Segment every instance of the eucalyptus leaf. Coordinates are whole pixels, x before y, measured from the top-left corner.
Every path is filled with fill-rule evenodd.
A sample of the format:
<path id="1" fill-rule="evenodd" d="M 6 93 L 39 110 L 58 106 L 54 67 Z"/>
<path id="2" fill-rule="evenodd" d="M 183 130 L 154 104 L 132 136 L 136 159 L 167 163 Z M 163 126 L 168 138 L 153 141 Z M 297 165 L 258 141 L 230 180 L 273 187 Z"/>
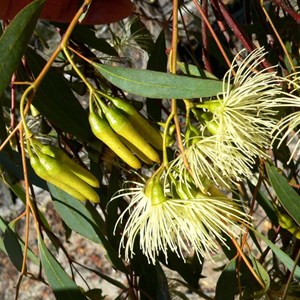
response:
<path id="1" fill-rule="evenodd" d="M 1 232 L 5 233 L 3 239 L 2 241 L 1 239 L 1 245 L 0 249 L 2 249 L 10 258 L 11 254 L 7 251 L 14 245 L 15 245 L 14 250 L 17 253 L 13 253 L 14 256 L 19 254 L 19 258 L 17 255 L 14 259 L 16 258 L 16 259 L 15 263 L 18 270 L 21 265 L 20 260 L 20 254 L 19 249 L 20 251 L 19 245 L 21 248 L 22 256 L 22 261 L 23 259 L 23 255 L 25 244 L 24 242 L 17 233 L 16 233 L 10 228 L 8 223 L 0 216 L 0 232 Z M 38 265 L 39 261 L 37 257 L 32 251 L 30 248 L 27 248 L 27 256 L 34 264 Z M 6 238 L 6 242 L 4 241 Z M 18 242 L 19 246 L 17 245 Z"/>
<path id="2" fill-rule="evenodd" d="M 271 242 L 268 238 L 264 236 L 256 230 L 252 229 L 255 234 L 266 243 L 277 257 L 286 267 L 290 272 L 294 271 L 294 275 L 297 280 L 300 280 L 300 267 L 294 264 L 296 263 L 285 253 L 277 246 Z"/>
<path id="3" fill-rule="evenodd" d="M 135 95 L 159 99 L 171 98 L 180 99 L 192 98 L 209 97 L 213 96 L 222 91 L 222 82 L 215 80 L 198 78 L 194 78 L 183 76 L 148 70 L 136 69 L 121 67 L 117 67 L 92 63 L 93 66 L 98 70 L 100 74 L 110 82 L 123 90 Z"/>
<path id="4" fill-rule="evenodd" d="M 4 235 L 3 242 L 7 253 L 10 259 L 19 272 L 22 270 L 23 254 L 19 241 L 16 234 L 14 232 L 8 225 L 5 230 Z"/>
<path id="5" fill-rule="evenodd" d="M 218 80 L 218 78 L 214 75 L 205 70 L 200 69 L 196 66 L 194 65 L 188 64 L 181 62 L 177 62 L 177 65 L 182 72 L 187 75 L 196 77 L 209 79 Z"/>
<path id="6" fill-rule="evenodd" d="M 270 284 L 270 277 L 267 271 L 266 270 L 256 258 L 252 255 L 250 255 L 250 258 L 252 262 L 253 268 L 255 272 L 259 277 L 265 285 L 262 289 L 258 291 L 254 291 L 253 294 L 255 298 L 255 299 L 263 297 L 267 292 L 269 290 Z"/>
<path id="7" fill-rule="evenodd" d="M 280 174 L 275 166 L 269 164 L 268 163 L 266 167 L 269 179 L 277 195 L 280 202 L 285 209 L 300 227 L 300 207 L 299 205 L 300 201 L 300 197 L 294 189 L 289 185 L 288 180 L 284 176 Z"/>
<path id="8" fill-rule="evenodd" d="M 0 51 L 1 55 L 0 66 L 0 97 L 2 96 L 4 91 L 8 85 L 10 81 L 12 75 L 18 66 L 25 51 L 27 47 L 29 41 L 34 30 L 43 5 L 46 0 L 36 0 L 31 3 L 19 12 L 10 24 L 0 39 Z"/>
<path id="9" fill-rule="evenodd" d="M 236 286 L 236 257 L 231 260 L 228 263 L 222 272 L 217 282 L 216 291 L 216 300 L 224 300 L 222 299 L 230 300 L 234 300 L 235 298 Z"/>
<path id="10" fill-rule="evenodd" d="M 55 295 L 57 300 L 88 300 L 83 294 L 80 289 L 76 284 L 69 276 L 47 248 L 41 236 L 39 235 L 38 240 L 39 251 L 43 268 L 47 279 Z"/>

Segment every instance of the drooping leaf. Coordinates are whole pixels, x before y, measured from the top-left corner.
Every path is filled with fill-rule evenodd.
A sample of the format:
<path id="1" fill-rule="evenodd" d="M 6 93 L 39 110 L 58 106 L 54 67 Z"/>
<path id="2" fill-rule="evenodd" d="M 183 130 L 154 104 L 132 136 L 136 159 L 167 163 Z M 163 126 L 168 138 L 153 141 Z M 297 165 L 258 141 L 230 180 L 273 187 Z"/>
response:
<path id="1" fill-rule="evenodd" d="M 13 73 L 16 69 L 27 47 L 29 41 L 36 25 L 42 7 L 45 1 L 43 0 L 36 0 L 31 3 L 18 13 L 6 30 L 0 39 L 0 51 L 1 55 L 0 66 L 0 98 L 8 85 L 10 81 L 11 77 Z"/>
<path id="2" fill-rule="evenodd" d="M 250 260 L 251 258 L 253 268 L 255 272 L 259 277 L 261 280 L 265 285 L 261 290 L 257 291 L 253 291 L 253 295 L 255 299 L 263 297 L 267 292 L 269 290 L 270 284 L 270 278 L 268 273 L 258 260 L 252 255 L 250 255 Z"/>
<path id="3" fill-rule="evenodd" d="M 290 272 L 294 271 L 294 275 L 299 281 L 300 279 L 300 267 L 295 265 L 294 261 L 285 253 L 277 246 L 271 242 L 268 238 L 264 236 L 256 230 L 252 229 L 255 234 L 266 243 L 277 257 L 286 267 Z M 294 268 L 295 266 L 295 270 Z"/>
<path id="4" fill-rule="evenodd" d="M 7 225 L 4 235 L 3 242 L 7 253 L 10 259 L 19 272 L 20 271 L 22 270 L 23 253 L 18 239 L 16 235 L 12 229 L 8 226 Z"/>
<path id="5" fill-rule="evenodd" d="M 22 254 L 22 258 L 23 260 L 23 255 L 25 244 L 18 234 L 17 234 L 10 228 L 8 223 L 0 216 L 0 232 L 5 233 L 4 236 L 3 240 L 1 240 L 2 243 L 0 249 L 2 248 L 3 251 L 10 257 L 11 254 L 8 252 L 9 249 L 15 244 L 16 253 L 13 253 L 12 255 L 19 255 L 19 257 L 16 256 L 16 260 L 15 261 L 18 271 L 21 264 L 20 252 L 17 252 L 20 250 L 19 245 L 21 248 Z M 34 264 L 38 265 L 39 261 L 35 254 L 34 254 L 30 248 L 27 248 L 27 256 Z M 5 244 L 5 239 L 10 239 L 8 240 L 7 240 Z M 19 246 L 17 244 L 18 242 Z"/>
<path id="6" fill-rule="evenodd" d="M 216 291 L 216 300 L 224 300 L 222 299 L 230 300 L 234 300 L 235 296 L 236 288 L 236 257 L 231 260 L 230 260 L 225 268 L 222 272 L 217 282 Z"/>
<path id="7" fill-rule="evenodd" d="M 102 295 L 103 291 L 100 289 L 95 288 L 95 289 L 88 290 L 85 294 L 88 298 L 90 300 L 104 300 L 108 298 L 104 295 Z"/>
<path id="8" fill-rule="evenodd" d="M 195 78 L 147 70 L 108 66 L 95 63 L 91 63 L 99 72 L 104 77 L 111 83 L 124 90 L 135 95 L 158 99 L 173 98 L 178 99 L 191 98 L 208 97 L 213 96 L 222 91 L 222 82 L 220 81 L 207 79 Z"/>
<path id="9" fill-rule="evenodd" d="M 285 209 L 300 227 L 300 207 L 299 205 L 300 201 L 300 197 L 294 189 L 288 184 L 288 180 L 282 175 L 280 174 L 275 166 L 268 164 L 266 166 L 269 179 L 277 195 L 280 202 Z"/>
<path id="10" fill-rule="evenodd" d="M 100 269 L 96 268 L 91 268 L 84 266 L 83 267 L 99 276 L 101 278 L 111 284 L 123 290 L 127 289 L 126 288 L 126 285 L 125 285 L 121 282 L 107 275 L 100 271 Z"/>
<path id="11" fill-rule="evenodd" d="M 125 272 L 126 270 L 125 266 L 123 262 L 118 256 L 117 252 L 115 250 L 108 241 L 105 236 L 103 232 L 103 228 L 97 223 L 90 212 L 85 206 L 84 204 L 67 193 L 58 188 L 52 184 L 48 184 L 50 192 L 52 196 L 55 208 L 60 216 L 67 225 L 70 228 L 74 231 L 96 243 L 100 243 L 104 246 L 111 261 L 114 266 L 118 269 Z"/>
<path id="12" fill-rule="evenodd" d="M 135 256 L 132 265 L 139 276 L 139 287 L 141 291 L 140 293 L 141 295 L 140 300 L 146 300 L 150 298 L 153 299 L 167 300 L 171 300 L 168 284 L 165 273 L 164 273 L 162 268 L 158 262 L 156 265 L 149 264 L 145 256 L 141 252 L 137 252 Z"/>
<path id="13" fill-rule="evenodd" d="M 41 236 L 39 235 L 38 240 L 39 251 L 43 268 L 47 279 L 55 295 L 57 300 L 88 300 L 83 294 L 80 289 L 76 284 L 69 276 L 58 262 L 53 256 L 47 248 Z"/>
<path id="14" fill-rule="evenodd" d="M 4 116 L 3 105 L 3 100 L 1 96 L 0 97 L 0 144 L 2 144 L 7 137 L 7 133 L 5 120 Z M 10 149 L 9 144 L 7 144 L 4 148 L 5 151 L 9 152 L 11 151 L 11 147 Z"/>

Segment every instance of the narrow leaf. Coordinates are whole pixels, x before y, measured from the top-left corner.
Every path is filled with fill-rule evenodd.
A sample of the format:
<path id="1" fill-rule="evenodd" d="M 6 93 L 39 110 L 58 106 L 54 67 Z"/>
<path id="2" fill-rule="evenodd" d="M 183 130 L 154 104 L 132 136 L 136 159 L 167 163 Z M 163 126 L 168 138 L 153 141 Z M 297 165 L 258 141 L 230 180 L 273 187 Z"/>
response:
<path id="1" fill-rule="evenodd" d="M 286 267 L 288 270 L 292 272 L 294 268 L 295 264 L 293 260 L 285 253 L 278 247 L 274 244 L 266 237 L 257 231 L 253 229 L 252 229 L 254 233 L 266 243 L 277 257 Z M 294 275 L 299 281 L 300 279 L 300 267 L 298 266 L 296 266 L 294 271 Z"/>
<path id="2" fill-rule="evenodd" d="M 0 98 L 8 85 L 10 81 L 11 77 L 13 73 L 16 69 L 27 47 L 29 41 L 33 32 L 37 21 L 40 14 L 41 9 L 45 1 L 43 0 L 38 0 L 31 3 L 18 13 L 6 30 L 0 39 L 0 51 L 1 55 L 0 66 Z"/>
<path id="3" fill-rule="evenodd" d="M 288 181 L 284 176 L 280 174 L 275 166 L 269 164 L 268 163 L 266 167 L 268 175 L 268 176 L 273 187 L 277 195 L 280 202 L 285 209 L 300 227 L 300 210 L 299 205 L 300 201 L 300 197 L 294 189 L 289 185 Z"/>
<path id="4" fill-rule="evenodd" d="M 41 258 L 42 265 L 47 279 L 55 295 L 57 300 L 87 300 L 85 296 L 82 293 L 79 287 L 75 283 L 69 276 L 58 262 L 52 255 L 47 248 L 44 242 L 39 235 L 38 242 L 39 250 Z"/>
<path id="5" fill-rule="evenodd" d="M 17 243 L 19 244 L 21 248 L 22 254 L 22 260 L 23 258 L 23 254 L 25 245 L 24 241 L 20 238 L 20 236 L 15 233 L 9 226 L 7 222 L 0 216 L 0 232 L 6 233 L 3 238 L 3 240 L 0 240 L 1 243 L 0 248 L 2 250 L 10 257 L 7 247 L 10 248 L 7 244 L 5 245 L 4 239 L 7 238 L 8 232 L 9 231 L 10 236 L 14 235 L 14 237 L 12 237 L 13 241 L 9 241 L 9 243 Z M 27 256 L 34 264 L 38 265 L 39 261 L 37 257 L 32 251 L 30 248 L 27 248 Z M 18 258 L 17 266 L 18 265 L 19 267 L 20 263 L 20 261 L 19 263 L 20 258 Z M 20 251 L 17 249 L 20 249 L 16 244 L 16 251 Z"/>
<path id="6" fill-rule="evenodd" d="M 234 300 L 235 296 L 236 286 L 236 257 L 231 260 L 230 260 L 225 268 L 222 272 L 218 280 L 216 288 L 216 300 L 224 300 L 222 299 L 230 300 Z"/>
<path id="7" fill-rule="evenodd" d="M 254 298 L 260 298 L 264 296 L 267 292 L 269 290 L 270 284 L 270 278 L 268 273 L 265 269 L 256 258 L 252 255 L 250 255 L 250 258 L 252 262 L 253 268 L 256 273 L 265 285 L 264 288 L 258 291 L 253 291 Z"/>
<path id="8" fill-rule="evenodd" d="M 122 89 L 130 93 L 140 96 L 159 99 L 170 98 L 180 99 L 189 98 L 196 98 L 213 96 L 222 91 L 222 82 L 215 80 L 197 78 L 193 78 L 154 71 L 110 66 L 93 63 L 93 65 L 101 74 L 104 77 L 113 84 Z"/>
<path id="9" fill-rule="evenodd" d="M 17 236 L 12 229 L 8 226 L 7 225 L 4 235 L 3 242 L 7 253 L 10 259 L 19 272 L 20 271 L 22 270 L 23 253 L 18 239 Z"/>

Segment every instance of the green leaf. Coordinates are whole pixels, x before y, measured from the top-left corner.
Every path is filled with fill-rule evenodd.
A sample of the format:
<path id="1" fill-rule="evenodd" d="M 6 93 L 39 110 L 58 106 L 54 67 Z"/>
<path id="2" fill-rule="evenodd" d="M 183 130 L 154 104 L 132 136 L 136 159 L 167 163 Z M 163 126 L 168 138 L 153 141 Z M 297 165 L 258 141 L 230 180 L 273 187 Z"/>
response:
<path id="1" fill-rule="evenodd" d="M 270 284 L 270 278 L 268 273 L 265 269 L 260 263 L 254 256 L 250 254 L 250 258 L 252 262 L 253 268 L 256 273 L 265 285 L 264 288 L 258 291 L 253 291 L 253 295 L 255 299 L 263 297 L 267 292 L 269 290 Z"/>
<path id="2" fill-rule="evenodd" d="M 167 280 L 166 276 L 160 264 L 152 265 L 148 263 L 144 257 L 139 260 L 141 270 L 139 282 L 139 287 L 141 291 L 141 295 L 140 299 L 143 300 L 153 299 L 166 300 L 171 300 L 171 298 Z M 139 254 L 140 258 L 142 255 L 140 252 Z"/>
<path id="3" fill-rule="evenodd" d="M 222 299 L 230 300 L 234 300 L 235 298 L 236 286 L 236 258 L 232 258 L 234 259 L 230 260 L 225 268 L 222 272 L 218 280 L 216 288 L 216 300 L 224 300 Z"/>
<path id="4" fill-rule="evenodd" d="M 275 166 L 269 164 L 268 163 L 266 167 L 269 179 L 277 195 L 280 202 L 285 209 L 300 227 L 300 207 L 299 205 L 300 201 L 300 197 L 294 189 L 289 185 L 288 180 L 284 176 L 280 174 Z"/>
<path id="5" fill-rule="evenodd" d="M 74 231 L 96 243 L 100 243 L 104 246 L 111 261 L 114 266 L 118 269 L 125 272 L 126 270 L 125 266 L 123 262 L 118 256 L 117 252 L 115 250 L 108 241 L 105 236 L 103 232 L 103 228 L 99 226 L 98 222 L 96 222 L 92 215 L 82 202 L 72 197 L 72 196 L 53 185 L 48 183 L 49 190 L 52 196 L 55 208 L 65 223 L 70 228 Z"/>
<path id="6" fill-rule="evenodd" d="M 190 76 L 194 76 L 196 77 L 209 79 L 218 80 L 218 78 L 214 75 L 205 70 L 199 69 L 197 66 L 181 62 L 177 62 L 177 65 L 184 74 L 186 74 Z"/>
<path id="7" fill-rule="evenodd" d="M 4 116 L 3 103 L 3 97 L 0 96 L 0 144 L 2 144 L 7 137 L 7 132 L 5 120 Z M 5 144 L 7 145 L 3 148 L 7 152 L 11 152 L 11 149 L 9 144 Z"/>
<path id="8" fill-rule="evenodd" d="M 278 247 L 274 244 L 266 237 L 254 229 L 252 229 L 255 234 L 266 243 L 277 257 L 286 267 L 289 271 L 294 272 L 294 276 L 299 280 L 300 280 L 300 267 L 295 265 L 294 261 L 285 253 Z M 295 270 L 294 268 L 295 266 Z"/>
<path id="9" fill-rule="evenodd" d="M 17 252 L 20 250 L 19 246 L 21 247 L 22 255 L 22 259 L 23 261 L 23 256 L 24 246 L 25 244 L 18 234 L 17 234 L 11 229 L 6 221 L 0 216 L 0 232 L 5 232 L 4 239 L 0 247 L 10 258 L 11 255 L 15 256 L 17 254 L 19 255 L 19 257 L 15 257 L 16 266 L 19 271 L 20 264 L 20 253 Z M 27 256 L 34 264 L 38 265 L 39 261 L 35 254 L 34 254 L 30 248 L 27 248 Z M 16 248 L 17 253 L 10 253 L 9 252 L 8 250 L 13 246 L 14 243 Z M 6 245 L 5 242 L 5 238 L 10 240 L 7 240 Z M 20 244 L 19 245 L 18 247 L 16 243 Z"/>
<path id="10" fill-rule="evenodd" d="M 11 77 L 13 73 L 16 69 L 27 47 L 29 41 L 36 25 L 42 7 L 45 1 L 43 0 L 36 0 L 31 3 L 18 13 L 17 15 L 10 24 L 0 39 L 0 51 L 1 55 L 0 66 L 0 98 L 8 85 L 10 81 Z"/>
<path id="11" fill-rule="evenodd" d="M 18 239 L 17 236 L 12 229 L 8 226 L 7 225 L 4 235 L 3 242 L 7 253 L 10 259 L 19 272 L 20 271 L 22 270 L 23 253 Z"/>
<path id="12" fill-rule="evenodd" d="M 95 289 L 88 290 L 85 294 L 90 300 L 104 300 L 108 298 L 104 295 L 102 295 L 103 291 L 100 289 L 95 288 Z"/>
<path id="13" fill-rule="evenodd" d="M 55 295 L 57 300 L 88 300 L 82 293 L 80 289 L 64 270 L 62 267 L 49 251 L 46 246 L 40 235 L 38 241 L 39 251 L 43 268 L 48 282 L 52 289 Z"/>
<path id="14" fill-rule="evenodd" d="M 110 82 L 123 90 L 136 95 L 151 98 L 163 99 L 168 98 L 182 99 L 187 98 L 191 98 L 208 97 L 213 96 L 222 91 L 222 82 L 214 80 L 197 78 L 193 78 L 148 70 L 134 69 L 130 68 L 116 67 L 92 63 L 92 64 L 101 74 L 105 78 Z"/>

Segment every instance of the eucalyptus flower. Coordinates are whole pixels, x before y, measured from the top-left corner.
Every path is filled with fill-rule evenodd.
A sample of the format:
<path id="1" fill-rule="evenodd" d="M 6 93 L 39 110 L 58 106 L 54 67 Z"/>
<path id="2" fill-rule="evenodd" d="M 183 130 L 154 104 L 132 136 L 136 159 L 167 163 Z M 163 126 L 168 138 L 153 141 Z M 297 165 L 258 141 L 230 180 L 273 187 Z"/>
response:
<path id="1" fill-rule="evenodd" d="M 206 178 L 213 181 L 217 186 L 230 187 L 233 181 L 239 181 L 250 176 L 251 174 L 251 167 L 255 160 L 250 156 L 246 156 L 234 146 L 234 141 L 229 142 L 230 140 L 227 136 L 220 142 L 216 139 L 221 137 L 219 136 L 199 137 L 194 137 L 195 142 L 186 148 L 184 153 L 177 155 L 179 156 L 170 163 L 169 172 L 172 172 L 173 176 L 178 179 L 179 182 L 186 182 L 192 179 L 197 187 L 198 187 L 202 190 L 205 189 L 204 183 Z M 184 155 L 187 160 L 189 166 L 188 170 L 184 162 Z"/>
<path id="2" fill-rule="evenodd" d="M 279 139 L 278 147 L 287 139 L 287 145 L 292 145 L 292 152 L 290 157 L 288 163 L 292 160 L 295 155 L 299 155 L 300 142 L 299 135 L 300 131 L 299 127 L 300 123 L 300 72 L 296 72 L 287 77 L 282 79 L 293 89 L 288 93 L 284 93 L 285 97 L 275 104 L 278 107 L 292 107 L 295 111 L 280 120 L 271 133 L 274 135 L 272 143 Z"/>
<path id="3" fill-rule="evenodd" d="M 247 157 L 254 157 L 258 156 L 267 157 L 264 150 L 270 148 L 270 136 L 276 122 L 276 117 L 277 112 L 272 109 L 272 105 L 282 96 L 282 91 L 279 83 L 280 81 L 274 70 L 275 67 L 266 68 L 259 71 L 259 65 L 263 62 L 265 53 L 262 47 L 250 53 L 239 65 L 238 62 L 241 52 L 235 57 L 230 68 L 223 79 L 223 92 L 217 95 L 217 100 L 210 100 L 198 105 L 198 107 L 207 108 L 212 115 L 211 121 L 206 123 L 208 127 L 212 121 L 214 125 L 213 135 L 217 136 L 219 135 L 223 138 L 217 138 L 217 143 L 223 143 L 228 137 L 233 145 Z M 234 76 L 234 70 L 237 68 Z"/>
<path id="4" fill-rule="evenodd" d="M 217 240 L 226 246 L 224 234 L 233 238 L 238 237 L 241 231 L 240 227 L 236 222 L 241 223 L 246 222 L 247 216 L 232 200 L 225 197 L 210 197 L 200 193 L 185 193 L 180 195 L 172 196 L 169 191 L 163 191 L 162 186 L 157 182 L 153 182 L 152 178 L 145 183 L 131 182 L 129 186 L 119 191 L 111 200 L 114 200 L 120 197 L 125 197 L 129 202 L 129 206 L 121 214 L 116 224 L 115 231 L 119 224 L 126 220 L 122 234 L 119 251 L 125 248 L 125 260 L 132 258 L 134 254 L 134 247 L 138 245 L 142 252 L 148 259 L 154 265 L 159 254 L 162 253 L 167 261 L 168 257 L 168 251 L 174 252 L 179 257 L 185 260 L 186 255 L 196 252 L 199 257 L 211 257 L 212 253 L 216 253 L 219 249 Z"/>

